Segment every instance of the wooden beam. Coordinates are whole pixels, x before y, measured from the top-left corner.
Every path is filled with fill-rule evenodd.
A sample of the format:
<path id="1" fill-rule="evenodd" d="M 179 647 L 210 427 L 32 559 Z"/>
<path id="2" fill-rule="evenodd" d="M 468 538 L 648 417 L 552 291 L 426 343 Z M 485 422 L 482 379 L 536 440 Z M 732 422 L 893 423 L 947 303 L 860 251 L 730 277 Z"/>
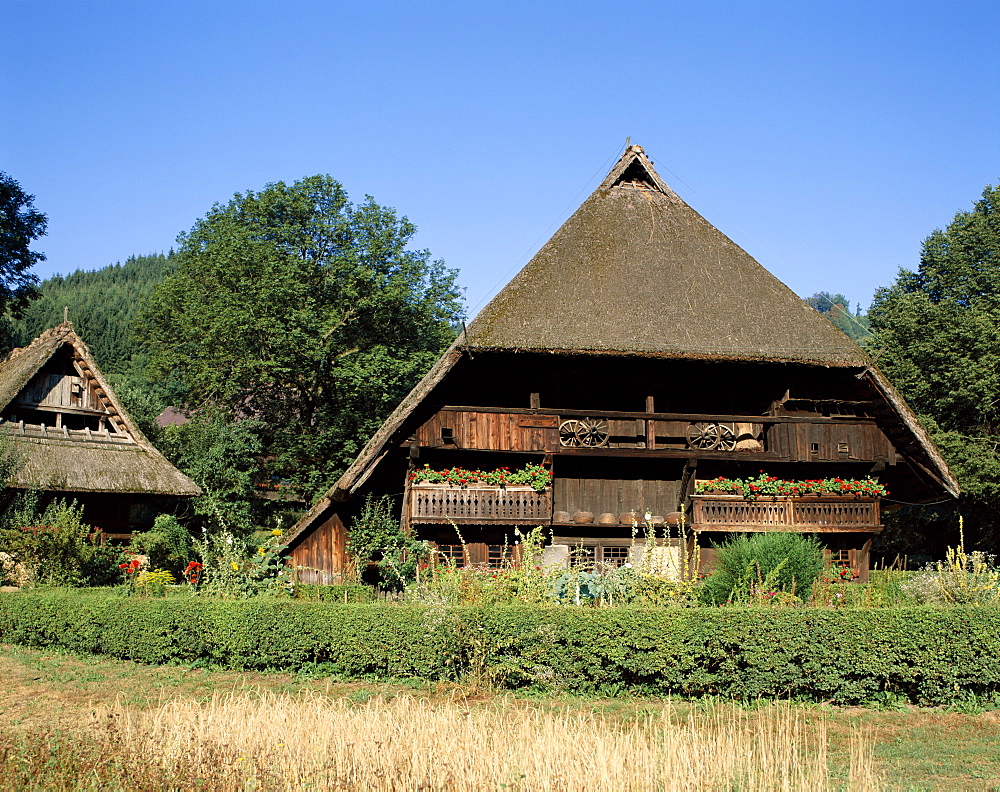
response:
<path id="1" fill-rule="evenodd" d="M 824 417 L 818 416 L 804 417 L 782 416 L 694 414 L 682 413 L 630 412 L 550 408 L 539 408 L 535 410 L 519 408 L 466 406 L 447 405 L 439 408 L 443 411 L 457 411 L 491 413 L 528 414 L 534 413 L 560 416 L 629 419 L 648 419 L 669 421 L 743 423 L 763 423 L 767 424 L 786 423 L 813 423 L 847 425 L 876 425 L 876 421 L 870 418 L 848 417 Z"/>
<path id="2" fill-rule="evenodd" d="M 51 406 L 39 404 L 33 404 L 25 402 L 13 402 L 14 406 L 18 407 L 46 412 L 64 413 L 71 414 L 97 417 L 104 416 L 110 416 L 111 412 L 82 408 L 78 408 L 67 406 Z"/>
<path id="3" fill-rule="evenodd" d="M 882 531 L 884 526 L 880 525 L 812 525 L 808 524 L 796 525 L 740 525 L 692 524 L 689 529 L 699 533 L 710 532 L 783 532 L 806 533 L 878 533 Z"/>
<path id="4" fill-rule="evenodd" d="M 790 458 L 767 452 L 697 452 L 693 449 L 654 449 L 583 447 L 560 447 L 555 453 L 562 456 L 597 456 L 630 458 L 701 459 L 715 459 L 732 461 L 788 462 Z"/>
<path id="5" fill-rule="evenodd" d="M 656 447 L 656 428 L 654 419 L 645 419 L 646 448 L 653 451 Z M 646 412 L 649 414 L 655 414 L 655 400 L 653 395 L 647 395 L 646 400 Z"/>
<path id="6" fill-rule="evenodd" d="M 547 525 L 551 522 L 551 518 L 492 518 L 470 517 L 466 518 L 436 517 L 415 517 L 411 516 L 409 521 L 411 525 L 422 524 L 445 524 L 472 525 L 494 525 L 498 526 L 511 525 L 528 525 L 532 526 Z"/>

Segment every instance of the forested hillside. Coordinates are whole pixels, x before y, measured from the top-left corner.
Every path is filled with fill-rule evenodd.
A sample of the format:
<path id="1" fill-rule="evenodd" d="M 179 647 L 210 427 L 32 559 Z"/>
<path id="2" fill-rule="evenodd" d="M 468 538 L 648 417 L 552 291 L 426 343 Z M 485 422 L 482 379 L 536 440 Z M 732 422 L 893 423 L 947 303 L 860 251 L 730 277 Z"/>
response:
<path id="1" fill-rule="evenodd" d="M 11 322 L 10 333 L 14 346 L 24 346 L 45 329 L 62 321 L 64 307 L 68 307 L 68 315 L 75 329 L 89 346 L 104 373 L 130 375 L 142 368 L 142 361 L 136 357 L 137 347 L 133 340 L 133 322 L 139 307 L 150 291 L 176 269 L 173 251 L 167 254 L 132 256 L 123 263 L 117 263 L 96 271 L 77 271 L 67 276 L 55 276 L 44 281 L 38 286 L 41 296 L 27 307 L 22 318 Z"/>
<path id="2" fill-rule="evenodd" d="M 857 343 L 864 346 L 867 339 L 871 336 L 870 323 L 866 314 L 862 314 L 858 304 L 853 314 L 849 300 L 842 294 L 831 294 L 826 291 L 815 293 L 810 297 L 805 299 L 806 303 L 825 316 L 836 326 Z"/>

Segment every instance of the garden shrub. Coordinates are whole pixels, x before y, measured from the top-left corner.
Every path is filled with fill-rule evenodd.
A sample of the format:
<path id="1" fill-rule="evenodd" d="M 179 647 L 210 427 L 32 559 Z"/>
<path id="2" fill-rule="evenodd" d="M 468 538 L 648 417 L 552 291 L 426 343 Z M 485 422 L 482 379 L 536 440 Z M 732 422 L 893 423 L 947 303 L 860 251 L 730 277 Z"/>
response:
<path id="1" fill-rule="evenodd" d="M 375 592 L 373 587 L 362 584 L 332 584 L 328 585 L 296 583 L 294 587 L 294 596 L 298 599 L 339 603 L 364 603 L 373 601 Z"/>
<path id="2" fill-rule="evenodd" d="M 425 563 L 432 553 L 430 545 L 411 536 L 402 529 L 391 500 L 386 496 L 378 498 L 368 495 L 357 517 L 352 521 L 345 550 L 359 576 L 372 563 L 376 563 L 381 579 L 381 584 L 387 588 L 400 590 L 416 579 L 418 566 Z"/>
<path id="3" fill-rule="evenodd" d="M 983 604 L 1000 602 L 1000 570 L 993 566 L 994 557 L 979 551 L 965 553 L 964 545 L 957 548 L 948 548 L 945 559 L 928 565 L 903 585 L 904 590 L 919 602 L 951 605 L 958 604 Z"/>
<path id="4" fill-rule="evenodd" d="M 185 579 L 197 583 L 204 592 L 217 596 L 228 597 L 249 597 L 264 593 L 290 593 L 293 586 L 287 563 L 287 547 L 282 540 L 283 532 L 280 528 L 266 533 L 261 545 L 247 537 L 238 537 L 227 531 L 210 534 L 193 541 L 194 548 L 201 558 L 201 565 L 194 573 L 194 581 L 189 566 L 184 573 Z"/>
<path id="5" fill-rule="evenodd" d="M 161 514 L 155 518 L 153 527 L 149 531 L 133 533 L 129 548 L 133 552 L 147 556 L 149 568 L 168 570 L 176 576 L 181 575 L 188 562 L 195 556 L 191 533 L 173 515 Z"/>
<path id="6" fill-rule="evenodd" d="M 29 492 L 21 496 L 8 512 L 0 529 L 0 550 L 12 560 L 0 568 L 0 574 L 17 585 L 36 584 L 81 586 L 86 585 L 109 585 L 119 580 L 117 565 L 123 556 L 119 549 L 98 545 L 98 533 L 82 520 L 83 508 L 74 501 L 55 499 L 39 512 L 37 493 Z"/>
<path id="7" fill-rule="evenodd" d="M 750 535 L 738 535 L 717 548 L 716 572 L 706 580 L 702 590 L 702 600 L 712 605 L 727 602 L 757 602 L 780 593 L 789 594 L 801 598 L 807 595 L 823 568 L 824 562 L 823 547 L 815 537 L 785 532 L 766 532 Z"/>
<path id="8" fill-rule="evenodd" d="M 926 706 L 977 699 L 1000 701 L 1000 607 L 829 609 L 737 607 L 704 609 L 673 608 L 459 607 L 368 604 L 349 605 L 276 599 L 223 600 L 204 597 L 128 598 L 115 592 L 38 591 L 0 595 L 0 641 L 97 653 L 150 663 L 207 664 L 247 670 L 320 672 L 344 679 L 417 679 L 488 683 L 494 686 L 613 695 L 623 694 L 696 696 L 715 695 L 734 699 L 791 698 L 847 704 L 873 703 L 889 698 Z"/>

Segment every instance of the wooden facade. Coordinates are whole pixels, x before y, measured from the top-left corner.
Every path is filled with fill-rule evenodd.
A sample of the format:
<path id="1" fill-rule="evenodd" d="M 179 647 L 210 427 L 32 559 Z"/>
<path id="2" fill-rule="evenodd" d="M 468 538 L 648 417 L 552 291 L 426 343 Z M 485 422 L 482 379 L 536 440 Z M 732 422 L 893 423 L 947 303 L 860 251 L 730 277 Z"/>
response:
<path id="1" fill-rule="evenodd" d="M 752 477 L 762 470 L 784 479 L 877 477 L 901 501 L 920 502 L 958 493 L 957 483 L 911 412 L 864 352 L 689 207 L 663 183 L 640 148 L 631 146 L 598 189 L 508 285 L 477 316 L 368 443 L 350 469 L 294 529 L 290 540 L 295 564 L 317 563 L 311 540 L 338 513 L 349 532 L 352 511 L 368 493 L 395 497 L 402 524 L 462 563 L 498 563 L 525 527 L 542 525 L 553 549 L 549 557 L 570 564 L 569 544 L 597 567 L 624 563 L 647 521 L 664 533 L 684 526 L 707 546 L 729 532 L 781 530 L 820 534 L 835 562 L 853 564 L 864 577 L 872 539 L 882 528 L 880 502 L 846 497 L 748 501 L 695 496 L 696 481 L 720 477 Z M 551 472 L 551 488 L 542 493 L 484 486 L 414 486 L 412 476 L 417 467 L 487 469 L 522 467 L 531 462 Z M 334 576 L 344 565 L 332 549 L 325 569 Z"/>

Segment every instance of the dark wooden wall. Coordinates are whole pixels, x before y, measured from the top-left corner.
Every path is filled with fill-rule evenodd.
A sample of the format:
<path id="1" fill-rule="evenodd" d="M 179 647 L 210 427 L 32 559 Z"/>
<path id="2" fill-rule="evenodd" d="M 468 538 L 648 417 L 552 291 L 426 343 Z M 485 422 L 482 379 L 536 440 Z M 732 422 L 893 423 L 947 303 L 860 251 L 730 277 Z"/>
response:
<path id="1" fill-rule="evenodd" d="M 338 582 L 344 571 L 347 561 L 345 550 L 346 531 L 339 515 L 333 514 L 311 531 L 292 551 L 291 564 L 297 569 L 296 574 L 299 582 L 327 584 Z"/>
<path id="2" fill-rule="evenodd" d="M 577 478 L 557 476 L 553 484 L 554 511 L 566 511 L 571 515 L 578 510 L 590 512 L 597 516 L 603 513 L 621 514 L 634 511 L 641 517 L 645 511 L 662 516 L 674 511 L 677 507 L 680 481 L 670 480 Z"/>
<path id="3" fill-rule="evenodd" d="M 802 423 L 779 423 L 769 427 L 767 431 L 767 450 L 796 461 L 883 460 L 891 463 L 895 462 L 893 446 L 879 428 L 873 424 Z"/>

